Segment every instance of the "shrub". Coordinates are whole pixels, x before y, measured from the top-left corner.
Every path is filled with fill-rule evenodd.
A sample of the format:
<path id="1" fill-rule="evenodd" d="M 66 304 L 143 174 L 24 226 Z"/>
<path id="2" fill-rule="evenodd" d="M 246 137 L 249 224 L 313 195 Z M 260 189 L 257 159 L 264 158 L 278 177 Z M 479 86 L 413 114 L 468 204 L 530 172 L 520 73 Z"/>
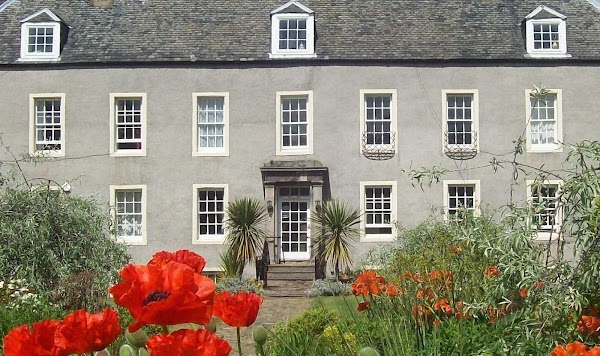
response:
<path id="1" fill-rule="evenodd" d="M 350 285 L 342 282 L 329 279 L 319 279 L 314 281 L 310 289 L 306 291 L 307 296 L 311 298 L 319 296 L 332 296 L 351 295 L 351 290 Z"/>
<path id="2" fill-rule="evenodd" d="M 50 295 L 52 291 L 62 297 L 69 280 L 82 272 L 93 276 L 92 289 L 106 291 L 108 287 L 116 278 L 121 267 L 130 260 L 125 246 L 115 241 L 108 234 L 107 228 L 109 220 L 107 215 L 95 200 L 90 198 L 73 197 L 46 189 L 26 190 L 18 190 L 7 187 L 2 190 L 0 198 L 0 274 L 15 279 L 25 279 L 38 293 Z"/>
<path id="3" fill-rule="evenodd" d="M 223 291 L 228 291 L 232 293 L 246 292 L 250 292 L 255 293 L 260 295 L 263 293 L 263 289 L 262 284 L 254 279 L 250 279 L 233 277 L 225 277 L 227 278 L 222 278 L 216 283 L 216 287 L 218 292 Z"/>

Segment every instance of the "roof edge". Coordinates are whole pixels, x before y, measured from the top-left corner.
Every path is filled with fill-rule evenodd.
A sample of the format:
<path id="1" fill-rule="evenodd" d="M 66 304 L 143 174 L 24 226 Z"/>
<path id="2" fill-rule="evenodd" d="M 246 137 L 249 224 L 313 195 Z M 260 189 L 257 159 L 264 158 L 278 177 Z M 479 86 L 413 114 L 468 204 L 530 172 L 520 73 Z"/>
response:
<path id="1" fill-rule="evenodd" d="M 31 15 L 28 16 L 24 19 L 20 21 L 21 23 L 29 21 L 40 15 L 44 13 L 50 17 L 53 21 L 60 22 L 64 22 L 50 10 L 48 8 L 44 8 L 40 10 Z"/>
<path id="2" fill-rule="evenodd" d="M 538 7 L 525 17 L 525 19 L 531 19 L 536 16 L 536 15 L 542 11 L 545 11 L 561 19 L 565 20 L 568 17 L 564 15 L 555 10 L 552 9 L 544 5 L 543 5 L 538 6 Z"/>
<path id="3" fill-rule="evenodd" d="M 586 0 L 597 9 L 600 10 L 600 1 L 598 0 Z"/>
<path id="4" fill-rule="evenodd" d="M 17 0 L 6 0 L 5 2 L 0 5 L 0 12 L 1 12 Z"/>
<path id="5" fill-rule="evenodd" d="M 314 13 L 314 11 L 299 2 L 300 1 L 294 0 L 287 1 L 288 2 L 272 11 L 271 12 L 272 15 L 275 14 L 282 12 L 287 8 L 293 5 L 294 5 L 301 9 L 307 13 L 310 14 Z"/>

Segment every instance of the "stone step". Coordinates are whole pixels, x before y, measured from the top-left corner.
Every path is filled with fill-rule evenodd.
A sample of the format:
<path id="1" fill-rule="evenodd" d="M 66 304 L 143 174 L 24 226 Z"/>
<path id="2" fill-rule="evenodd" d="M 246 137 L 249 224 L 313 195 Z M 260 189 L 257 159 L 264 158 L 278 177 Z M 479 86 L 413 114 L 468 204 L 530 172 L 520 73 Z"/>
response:
<path id="1" fill-rule="evenodd" d="M 296 281 L 274 280 L 272 281 L 268 281 L 268 285 L 264 290 L 264 295 L 272 297 L 306 297 L 306 291 L 312 286 L 313 282 L 311 281 Z"/>
<path id="2" fill-rule="evenodd" d="M 267 273 L 267 280 L 274 281 L 280 280 L 283 281 L 310 281 L 314 280 L 315 268 L 313 264 L 302 262 L 286 262 L 288 263 L 274 264 L 269 265 Z"/>
<path id="3" fill-rule="evenodd" d="M 267 274 L 267 280 L 270 281 L 278 280 L 285 281 L 283 280 L 290 281 L 310 281 L 314 280 L 314 272 L 310 273 L 298 272 L 278 272 L 274 273 L 270 271 Z"/>
<path id="4" fill-rule="evenodd" d="M 284 265 L 269 265 L 268 270 L 268 272 L 281 273 L 313 273 L 314 275 L 315 269 L 314 265 L 301 266 L 295 265 L 286 266 Z"/>

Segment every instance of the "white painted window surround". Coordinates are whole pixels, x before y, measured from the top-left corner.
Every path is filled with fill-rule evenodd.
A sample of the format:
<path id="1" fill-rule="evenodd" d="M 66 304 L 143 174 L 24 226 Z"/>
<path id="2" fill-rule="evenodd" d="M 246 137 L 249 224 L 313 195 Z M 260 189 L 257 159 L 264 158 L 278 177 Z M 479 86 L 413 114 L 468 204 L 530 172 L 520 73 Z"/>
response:
<path id="1" fill-rule="evenodd" d="M 192 140 L 193 145 L 192 156 L 229 156 L 229 93 L 225 92 L 204 92 L 202 93 L 193 93 L 193 108 L 192 131 L 193 135 Z"/>
<path id="2" fill-rule="evenodd" d="M 365 145 L 387 145 L 392 146 L 394 152 L 397 152 L 397 141 L 394 137 L 397 133 L 397 89 L 360 89 L 360 136 L 361 140 L 359 144 L 362 153 Z"/>
<path id="3" fill-rule="evenodd" d="M 29 99 L 30 114 L 29 127 L 29 154 L 33 156 L 48 157 L 65 157 L 65 93 L 41 93 L 39 94 L 30 94 Z"/>
<path id="4" fill-rule="evenodd" d="M 462 148 L 475 150 L 479 152 L 478 138 L 479 134 L 479 97 L 477 89 L 446 89 L 442 91 L 442 117 L 443 121 L 442 144 L 443 149 L 455 149 Z"/>
<path id="5" fill-rule="evenodd" d="M 147 97 L 146 93 L 110 93 L 110 156 L 115 157 L 142 156 L 146 156 L 147 138 Z"/>
<path id="6" fill-rule="evenodd" d="M 526 144 L 527 152 L 532 153 L 539 153 L 562 152 L 563 131 L 562 102 L 562 90 L 558 89 L 546 89 L 547 93 L 542 96 L 533 96 L 534 91 L 529 89 L 525 91 L 526 99 L 526 137 Z"/>
<path id="7" fill-rule="evenodd" d="M 548 7 L 541 5 L 525 17 L 526 23 L 526 37 L 527 57 L 532 58 L 567 58 L 572 56 L 567 53 L 566 16 Z M 551 18 L 535 18 L 541 11 L 552 16 Z"/>
<path id="8" fill-rule="evenodd" d="M 445 221 L 449 221 L 453 219 L 453 217 L 463 209 L 473 212 L 474 216 L 480 216 L 480 180 L 444 180 L 443 183 L 443 212 Z"/>
<path id="9" fill-rule="evenodd" d="M 193 184 L 193 218 L 192 216 L 193 225 L 192 244 L 223 244 L 225 240 L 225 230 L 226 208 L 229 201 L 228 184 Z"/>
<path id="10" fill-rule="evenodd" d="M 114 238 L 128 245 L 147 245 L 147 229 L 146 208 L 147 204 L 146 185 L 110 185 L 110 205 L 113 209 L 114 229 L 115 229 Z"/>
<path id="11" fill-rule="evenodd" d="M 360 207 L 362 215 L 360 224 L 361 234 L 361 241 L 366 242 L 379 242 L 392 241 L 395 236 L 395 229 L 394 224 L 397 220 L 397 181 L 362 181 L 360 184 Z"/>
<path id="12" fill-rule="evenodd" d="M 536 230 L 534 238 L 540 240 L 546 240 L 558 238 L 563 222 L 563 210 L 557 201 L 557 199 L 561 193 L 563 182 L 562 180 L 545 180 L 541 182 L 532 180 L 527 180 L 527 199 L 531 206 L 537 209 L 531 220 L 532 227 Z"/>
<path id="13" fill-rule="evenodd" d="M 276 93 L 276 155 L 304 155 L 313 154 L 313 91 L 283 91 Z"/>
<path id="14" fill-rule="evenodd" d="M 61 34 L 61 19 L 51 12 L 48 8 L 45 8 L 21 20 L 21 36 L 20 41 L 21 48 L 19 61 L 51 62 L 60 60 Z M 51 21 L 39 22 L 35 22 L 35 18 L 41 15 L 50 18 Z"/>
<path id="15" fill-rule="evenodd" d="M 271 34 L 271 51 L 268 56 L 271 58 L 309 58 L 316 57 L 315 50 L 315 17 L 313 11 L 299 2 L 292 0 L 276 9 L 271 12 L 271 19 L 272 23 Z M 291 6 L 298 8 L 304 12 L 286 12 L 286 9 Z"/>

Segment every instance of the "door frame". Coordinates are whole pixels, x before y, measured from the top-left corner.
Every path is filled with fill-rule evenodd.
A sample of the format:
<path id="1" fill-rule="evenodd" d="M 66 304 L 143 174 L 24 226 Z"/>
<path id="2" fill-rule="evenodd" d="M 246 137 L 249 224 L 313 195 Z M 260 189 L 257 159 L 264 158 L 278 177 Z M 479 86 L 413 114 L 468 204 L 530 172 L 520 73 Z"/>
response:
<path id="1" fill-rule="evenodd" d="M 293 187 L 286 186 L 278 188 L 277 192 L 277 208 L 276 212 L 277 220 L 277 235 L 280 236 L 279 250 L 279 254 L 281 261 L 309 261 L 311 257 L 311 211 L 312 189 L 309 187 Z M 290 202 L 306 203 L 307 207 L 306 214 L 307 214 L 306 227 L 307 241 L 306 239 L 307 251 L 305 252 L 284 252 L 283 249 L 283 216 L 282 206 L 284 202 Z M 280 195 L 280 188 L 292 188 L 290 189 L 299 188 L 309 188 L 309 195 L 292 197 Z"/>

